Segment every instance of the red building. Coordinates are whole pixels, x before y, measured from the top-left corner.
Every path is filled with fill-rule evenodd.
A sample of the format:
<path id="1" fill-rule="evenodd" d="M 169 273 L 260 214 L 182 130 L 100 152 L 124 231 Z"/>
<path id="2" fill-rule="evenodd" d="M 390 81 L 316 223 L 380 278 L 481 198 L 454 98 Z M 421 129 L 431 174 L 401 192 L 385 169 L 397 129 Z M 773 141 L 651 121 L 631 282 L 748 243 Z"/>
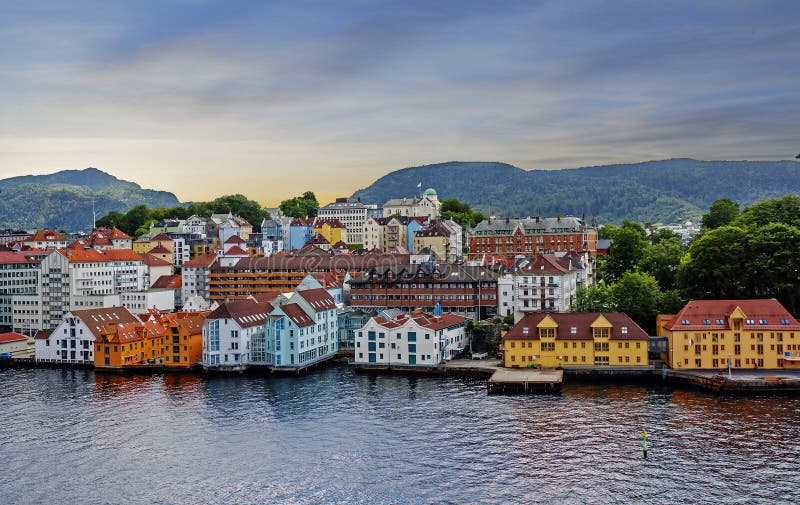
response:
<path id="1" fill-rule="evenodd" d="M 483 221 L 476 226 L 469 236 L 469 259 L 479 259 L 485 256 L 499 254 L 509 258 L 517 256 L 530 256 L 537 253 L 544 253 L 586 251 L 594 258 L 597 253 L 597 228 L 585 225 L 581 219 L 573 217 L 542 218 L 538 217 L 519 219 L 491 219 Z"/>

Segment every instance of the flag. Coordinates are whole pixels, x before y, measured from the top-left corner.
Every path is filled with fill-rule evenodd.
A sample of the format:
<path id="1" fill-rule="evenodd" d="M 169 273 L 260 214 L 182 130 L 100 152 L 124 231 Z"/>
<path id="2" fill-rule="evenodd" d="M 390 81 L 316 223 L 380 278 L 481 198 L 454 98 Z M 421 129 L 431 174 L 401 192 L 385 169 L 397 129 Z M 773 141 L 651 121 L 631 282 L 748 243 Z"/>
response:
<path id="1" fill-rule="evenodd" d="M 423 183 L 419 182 L 418 181 L 417 188 L 421 188 L 422 186 L 422 184 Z"/>

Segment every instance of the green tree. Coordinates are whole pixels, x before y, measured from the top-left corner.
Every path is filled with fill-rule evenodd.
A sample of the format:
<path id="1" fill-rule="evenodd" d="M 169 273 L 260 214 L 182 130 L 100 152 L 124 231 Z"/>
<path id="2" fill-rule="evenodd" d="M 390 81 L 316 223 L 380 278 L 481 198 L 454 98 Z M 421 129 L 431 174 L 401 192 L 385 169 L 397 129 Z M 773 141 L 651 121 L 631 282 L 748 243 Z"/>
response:
<path id="1" fill-rule="evenodd" d="M 748 252 L 748 232 L 743 228 L 731 226 L 724 226 L 710 231 L 693 241 L 679 269 L 678 280 L 684 293 L 692 298 L 707 299 L 735 299 L 745 296 L 748 284 L 747 276 L 751 269 Z"/>
<path id="2" fill-rule="evenodd" d="M 650 334 L 654 333 L 656 316 L 659 312 L 660 304 L 662 297 L 657 281 L 651 274 L 639 272 L 626 272 L 620 280 L 611 287 L 612 298 L 618 310 L 625 313 Z"/>
<path id="3" fill-rule="evenodd" d="M 150 210 L 144 203 L 133 207 L 125 214 L 124 218 L 118 227 L 127 234 L 132 236 L 136 236 L 136 231 L 153 218 Z"/>
<path id="4" fill-rule="evenodd" d="M 634 226 L 635 222 L 630 225 L 624 225 L 615 231 L 612 237 L 607 256 L 603 261 L 601 273 L 604 280 L 610 283 L 618 281 L 626 272 L 635 270 L 638 264 L 647 253 L 649 244 L 645 239 L 643 228 Z"/>
<path id="5" fill-rule="evenodd" d="M 724 226 L 729 225 L 734 222 L 739 215 L 739 203 L 727 198 L 717 200 L 712 203 L 707 214 L 702 216 L 702 227 L 707 230 L 715 229 Z"/>
<path id="6" fill-rule="evenodd" d="M 772 223 L 752 230 L 749 234 L 747 248 L 750 255 L 747 296 L 758 297 L 774 297 L 779 299 L 792 313 L 796 313 L 800 283 L 800 229 L 781 223 Z"/>
<path id="7" fill-rule="evenodd" d="M 685 252 L 683 244 L 678 238 L 672 237 L 665 240 L 661 240 L 654 245 L 647 248 L 644 255 L 639 263 L 639 269 L 652 275 L 657 281 L 661 289 L 668 290 L 674 289 L 677 285 L 677 273 L 683 256 Z"/>
<path id="8" fill-rule="evenodd" d="M 101 218 L 96 221 L 96 227 L 105 227 L 112 228 L 120 226 L 125 218 L 125 215 L 120 213 L 116 211 L 111 211 L 105 216 Z"/>
<path id="9" fill-rule="evenodd" d="M 262 220 L 269 217 L 269 213 L 257 202 L 247 199 L 244 195 L 238 194 L 233 195 L 227 195 L 216 199 L 209 203 L 213 213 L 231 213 L 245 218 L 253 227 L 254 231 L 260 231 L 260 228 Z"/>
<path id="10" fill-rule="evenodd" d="M 764 226 L 771 223 L 782 223 L 800 228 L 800 196 L 796 195 L 787 195 L 783 197 L 760 201 L 744 209 L 734 223 L 738 226 Z"/>
<path id="11" fill-rule="evenodd" d="M 678 234 L 667 228 L 660 228 L 662 229 L 653 230 L 648 237 L 648 239 L 651 245 L 655 245 L 665 240 L 677 239 L 679 243 L 681 240 L 681 236 Z"/>
<path id="12" fill-rule="evenodd" d="M 316 217 L 319 208 L 319 204 L 315 195 L 313 192 L 308 191 L 299 196 L 288 199 L 281 202 L 279 207 L 282 213 L 287 216 L 300 218 L 311 217 Z"/>
<path id="13" fill-rule="evenodd" d="M 616 307 L 611 291 L 604 283 L 598 283 L 589 287 L 581 286 L 577 289 L 571 310 L 575 312 L 601 312 L 614 311 Z"/>
<path id="14" fill-rule="evenodd" d="M 454 221 L 463 227 L 473 227 L 478 223 L 486 219 L 485 215 L 477 211 L 473 211 L 469 205 L 454 198 L 446 199 L 441 202 L 440 213 L 443 219 L 449 219 Z"/>

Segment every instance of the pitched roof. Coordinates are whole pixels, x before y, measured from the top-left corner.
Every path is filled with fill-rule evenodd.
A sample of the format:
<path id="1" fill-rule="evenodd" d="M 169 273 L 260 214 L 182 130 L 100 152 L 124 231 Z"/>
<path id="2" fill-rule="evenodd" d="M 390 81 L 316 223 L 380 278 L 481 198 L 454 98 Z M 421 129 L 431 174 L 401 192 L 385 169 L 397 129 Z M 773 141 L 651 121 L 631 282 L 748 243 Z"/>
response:
<path id="1" fill-rule="evenodd" d="M 182 279 L 180 275 L 163 275 L 156 280 L 151 287 L 153 289 L 177 289 L 181 288 L 182 284 Z"/>
<path id="2" fill-rule="evenodd" d="M 612 325 L 609 340 L 647 340 L 648 334 L 640 327 L 625 313 L 552 313 L 528 313 L 507 332 L 503 339 L 514 339 L 539 340 L 537 326 L 544 318 L 549 317 L 554 320 L 558 327 L 555 340 L 593 340 L 593 334 L 591 326 L 598 317 L 602 316 Z"/>
<path id="3" fill-rule="evenodd" d="M 139 322 L 141 321 L 135 316 L 125 307 L 113 307 L 109 308 L 102 308 L 70 311 L 72 315 L 83 321 L 96 338 L 100 337 L 103 328 L 112 324 L 123 324 Z"/>
<path id="4" fill-rule="evenodd" d="M 170 241 L 170 243 L 173 239 L 168 235 L 162 232 L 158 234 L 150 239 L 151 242 L 160 241 Z"/>
<path id="5" fill-rule="evenodd" d="M 465 317 L 450 313 L 446 313 L 440 316 L 435 316 L 421 311 L 410 314 L 400 314 L 393 318 L 389 319 L 383 316 L 377 316 L 373 318 L 374 322 L 386 328 L 396 328 L 404 326 L 413 320 L 419 326 L 435 331 L 452 327 L 467 322 Z"/>
<path id="6" fill-rule="evenodd" d="M 73 263 L 88 262 L 94 263 L 99 262 L 132 261 L 144 261 L 143 256 L 130 249 L 112 249 L 102 250 L 90 249 L 86 250 L 78 249 L 65 250 L 63 249 L 58 251 L 68 258 L 69 262 Z"/>
<path id="7" fill-rule="evenodd" d="M 752 299 L 750 300 L 691 300 L 663 327 L 670 330 L 730 330 L 729 317 L 738 307 L 746 315 L 742 330 L 760 330 L 795 331 L 800 330 L 800 323 L 775 299 Z"/>
<path id="8" fill-rule="evenodd" d="M 0 334 L 0 344 L 14 342 L 22 341 L 26 341 L 28 337 L 22 334 L 14 332 L 4 333 Z"/>
<path id="9" fill-rule="evenodd" d="M 316 288 L 314 289 L 308 289 L 300 291 L 297 291 L 298 295 L 310 304 L 315 311 L 330 310 L 336 308 L 336 302 L 326 289 L 320 288 Z"/>
<path id="10" fill-rule="evenodd" d="M 273 309 L 272 303 L 259 303 L 258 301 L 248 298 L 249 299 L 236 300 L 223 303 L 216 309 L 208 315 L 207 320 L 222 319 L 232 319 L 242 328 L 250 327 L 264 324 L 268 315 Z"/>
<path id="11" fill-rule="evenodd" d="M 518 225 L 522 227 L 526 234 L 541 233 L 550 233 L 567 229 L 568 230 L 577 232 L 581 230 L 583 223 L 579 218 L 567 216 L 561 216 L 550 218 L 532 217 L 521 219 L 514 219 L 506 218 L 485 220 L 478 223 L 474 230 L 475 233 L 484 234 L 488 234 L 499 233 L 508 234 L 514 231 Z"/>
<path id="12" fill-rule="evenodd" d="M 25 252 L 0 251 L 0 264 L 37 264 L 41 261 L 26 256 Z"/>
<path id="13" fill-rule="evenodd" d="M 159 243 L 159 244 L 148 251 L 148 254 L 172 254 L 172 251 L 163 246 Z"/>
<path id="14" fill-rule="evenodd" d="M 545 274 L 552 275 L 562 275 L 570 271 L 570 264 L 569 259 L 562 260 L 551 254 L 539 254 L 531 261 L 529 260 L 520 267 L 517 271 L 518 274 L 539 275 Z"/>
<path id="15" fill-rule="evenodd" d="M 25 241 L 28 242 L 44 242 L 65 241 L 67 240 L 65 236 L 53 230 L 38 230 L 34 234 L 30 235 Z"/>
<path id="16" fill-rule="evenodd" d="M 339 219 L 333 218 L 318 218 L 315 223 L 315 228 L 321 228 L 325 223 L 331 228 L 346 229 L 346 227 Z"/>
<path id="17" fill-rule="evenodd" d="M 301 306 L 295 303 L 292 303 L 281 306 L 282 311 L 299 327 L 305 327 L 314 325 L 314 320 L 303 310 Z"/>
<path id="18" fill-rule="evenodd" d="M 182 265 L 183 268 L 188 267 L 208 267 L 217 259 L 217 255 L 209 253 L 205 254 L 199 255 L 187 262 Z"/>
<path id="19" fill-rule="evenodd" d="M 150 253 L 146 253 L 142 255 L 144 260 L 144 264 L 151 267 L 158 266 L 172 266 L 172 263 Z"/>
<path id="20" fill-rule="evenodd" d="M 227 239 L 224 243 L 227 244 L 242 244 L 247 242 L 237 235 L 233 235 Z"/>
<path id="21" fill-rule="evenodd" d="M 225 256 L 235 256 L 237 255 L 246 256 L 248 255 L 247 251 L 243 250 L 241 247 L 237 246 L 232 246 L 234 247 L 231 247 L 226 251 L 224 253 Z"/>

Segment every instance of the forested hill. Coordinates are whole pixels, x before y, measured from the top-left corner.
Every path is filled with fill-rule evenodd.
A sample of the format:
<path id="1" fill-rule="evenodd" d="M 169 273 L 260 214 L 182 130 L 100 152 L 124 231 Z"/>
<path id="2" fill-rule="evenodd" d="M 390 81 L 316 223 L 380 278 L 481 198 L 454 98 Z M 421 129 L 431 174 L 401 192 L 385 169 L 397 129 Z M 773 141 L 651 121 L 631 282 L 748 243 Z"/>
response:
<path id="1" fill-rule="evenodd" d="M 594 216 L 602 223 L 618 223 L 627 218 L 642 222 L 667 223 L 697 220 L 716 199 L 728 197 L 744 205 L 790 193 L 800 193 L 800 163 L 792 161 L 706 161 L 690 159 L 672 159 L 631 164 L 622 164 L 559 170 L 523 170 L 510 164 L 491 162 L 452 162 L 400 169 L 384 176 L 368 187 L 357 191 L 353 196 L 368 202 L 384 203 L 387 199 L 414 195 L 429 187 L 436 189 L 440 199 L 455 198 L 467 202 L 475 209 L 498 216 L 558 215 Z"/>
<path id="2" fill-rule="evenodd" d="M 122 180 L 95 168 L 88 168 L 83 170 L 68 170 L 46 175 L 24 176 L 0 180 L 0 228 L 14 228 L 29 230 L 38 228 L 63 229 L 70 231 L 89 231 L 92 225 L 92 201 L 94 201 L 97 216 L 101 217 L 113 210 L 123 213 L 139 203 L 152 207 L 173 207 L 181 204 L 173 193 L 140 188 L 138 184 Z"/>

